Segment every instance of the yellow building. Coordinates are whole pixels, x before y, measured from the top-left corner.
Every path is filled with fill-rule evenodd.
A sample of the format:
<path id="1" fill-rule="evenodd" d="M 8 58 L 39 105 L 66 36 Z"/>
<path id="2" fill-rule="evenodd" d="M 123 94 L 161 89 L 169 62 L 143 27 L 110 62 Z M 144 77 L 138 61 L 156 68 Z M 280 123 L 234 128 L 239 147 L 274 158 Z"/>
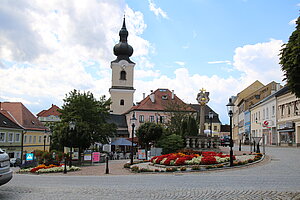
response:
<path id="1" fill-rule="evenodd" d="M 13 119 L 15 123 L 16 123 L 21 127 L 24 129 L 23 136 L 21 139 L 21 144 L 23 151 L 22 153 L 32 152 L 35 150 L 44 150 L 49 151 L 50 138 L 46 128 L 24 105 L 22 103 L 18 102 L 3 102 L 1 103 L 0 104 L 0 109 L 5 110 L 10 115 L 10 119 Z"/>

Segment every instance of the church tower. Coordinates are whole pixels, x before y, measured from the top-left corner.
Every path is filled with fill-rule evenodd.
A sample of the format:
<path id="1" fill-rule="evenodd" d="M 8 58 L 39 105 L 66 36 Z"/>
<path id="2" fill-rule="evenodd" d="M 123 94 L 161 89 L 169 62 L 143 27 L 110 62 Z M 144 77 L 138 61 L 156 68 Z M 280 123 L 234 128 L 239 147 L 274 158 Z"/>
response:
<path id="1" fill-rule="evenodd" d="M 127 42 L 128 33 L 125 22 L 125 18 L 124 16 L 123 25 L 119 33 L 120 39 L 119 43 L 114 46 L 113 50 L 114 54 L 118 58 L 111 62 L 112 76 L 112 85 L 109 90 L 111 97 L 112 102 L 110 110 L 112 114 L 122 114 L 129 110 L 133 105 L 133 95 L 135 90 L 133 87 L 134 73 L 134 69 L 135 63 L 131 61 L 129 57 L 133 54 L 133 49 Z"/>

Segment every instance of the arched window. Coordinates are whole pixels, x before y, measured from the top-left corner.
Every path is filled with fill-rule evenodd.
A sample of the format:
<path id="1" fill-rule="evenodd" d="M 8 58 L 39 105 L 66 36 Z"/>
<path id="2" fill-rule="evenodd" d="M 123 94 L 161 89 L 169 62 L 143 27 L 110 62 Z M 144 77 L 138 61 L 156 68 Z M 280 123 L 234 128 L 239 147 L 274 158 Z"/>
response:
<path id="1" fill-rule="evenodd" d="M 120 80 L 126 80 L 126 73 L 123 69 L 120 73 Z"/>
<path id="2" fill-rule="evenodd" d="M 120 101 L 120 105 L 124 105 L 124 100 L 122 98 Z"/>

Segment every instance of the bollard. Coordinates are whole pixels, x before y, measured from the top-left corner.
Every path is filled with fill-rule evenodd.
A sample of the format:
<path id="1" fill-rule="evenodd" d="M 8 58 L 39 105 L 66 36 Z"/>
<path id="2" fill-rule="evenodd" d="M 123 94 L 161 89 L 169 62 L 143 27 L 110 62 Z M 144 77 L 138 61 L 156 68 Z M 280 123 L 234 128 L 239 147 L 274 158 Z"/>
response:
<path id="1" fill-rule="evenodd" d="M 108 160 L 109 160 L 108 156 L 106 156 L 106 170 L 105 174 L 109 174 Z"/>
<path id="2" fill-rule="evenodd" d="M 62 173 L 67 174 L 67 160 L 65 155 L 65 157 L 64 170 L 64 172 Z"/>

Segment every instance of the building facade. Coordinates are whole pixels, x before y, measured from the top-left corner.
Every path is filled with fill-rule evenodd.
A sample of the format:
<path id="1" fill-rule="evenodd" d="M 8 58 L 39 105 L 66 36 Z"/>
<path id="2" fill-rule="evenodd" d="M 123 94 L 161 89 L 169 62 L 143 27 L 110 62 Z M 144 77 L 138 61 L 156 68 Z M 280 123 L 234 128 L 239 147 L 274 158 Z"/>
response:
<path id="1" fill-rule="evenodd" d="M 0 148 L 6 152 L 10 157 L 11 158 L 21 158 L 22 146 L 22 142 L 23 128 L 16 123 L 12 120 L 5 116 L 9 115 L 9 114 L 4 112 L 7 112 L 2 110 L 0 112 Z"/>
<path id="2" fill-rule="evenodd" d="M 277 125 L 278 141 L 279 145 L 284 146 L 300 146 L 300 99 L 298 98 L 293 94 L 289 91 L 288 87 L 284 87 L 282 91 L 276 95 L 277 105 Z"/>
<path id="3" fill-rule="evenodd" d="M 0 104 L 0 108 L 5 111 L 10 115 L 6 116 L 23 128 L 24 132 L 23 137 L 23 141 L 22 145 L 24 153 L 32 152 L 35 150 L 44 150 L 48 151 L 49 150 L 50 138 L 46 128 L 23 104 L 19 102 L 1 102 Z"/>

